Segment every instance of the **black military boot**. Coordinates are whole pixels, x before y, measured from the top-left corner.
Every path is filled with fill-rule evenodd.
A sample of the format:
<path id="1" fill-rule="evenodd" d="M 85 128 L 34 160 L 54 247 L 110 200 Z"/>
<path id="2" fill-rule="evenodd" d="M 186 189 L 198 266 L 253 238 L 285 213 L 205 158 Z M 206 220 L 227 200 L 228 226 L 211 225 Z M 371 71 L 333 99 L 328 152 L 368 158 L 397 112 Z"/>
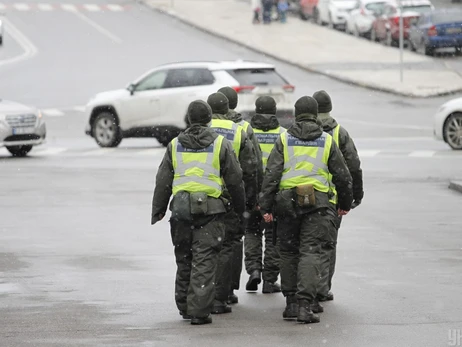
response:
<path id="1" fill-rule="evenodd" d="M 194 325 L 201 325 L 208 324 L 212 323 L 212 317 L 209 315 L 205 317 L 192 317 L 191 320 L 191 324 Z"/>
<path id="2" fill-rule="evenodd" d="M 235 295 L 233 291 L 232 291 L 230 295 L 228 297 L 227 303 L 230 304 L 236 304 L 238 303 L 238 299 L 237 295 Z"/>
<path id="3" fill-rule="evenodd" d="M 262 283 L 261 282 L 261 272 L 260 270 L 256 270 L 252 272 L 246 285 L 246 290 L 249 291 L 257 291 L 258 289 L 258 284 Z"/>
<path id="4" fill-rule="evenodd" d="M 318 299 L 315 299 L 311 304 L 311 306 L 310 307 L 313 313 L 320 313 L 324 312 L 324 310 L 323 306 L 319 303 Z"/>
<path id="5" fill-rule="evenodd" d="M 186 313 L 186 311 L 179 311 L 179 313 L 182 317 L 183 319 L 187 320 L 191 319 L 191 316 Z"/>
<path id="6" fill-rule="evenodd" d="M 329 291 L 327 294 L 328 295 L 322 296 L 323 295 L 319 296 L 318 294 L 317 300 L 318 298 L 319 302 L 332 301 L 334 300 L 334 296 L 332 292 Z"/>
<path id="7" fill-rule="evenodd" d="M 319 316 L 313 313 L 311 309 L 311 305 L 309 301 L 305 299 L 301 299 L 300 301 L 299 299 L 298 312 L 297 322 L 308 324 L 306 323 L 316 323 L 320 322 Z"/>
<path id="8" fill-rule="evenodd" d="M 226 302 L 223 302 L 216 300 L 215 299 L 213 308 L 211 312 L 213 314 L 219 314 L 230 313 L 232 312 L 232 308 L 229 306 L 228 306 Z"/>
<path id="9" fill-rule="evenodd" d="M 279 284 L 270 282 L 268 281 L 264 281 L 263 283 L 263 287 L 262 292 L 265 294 L 273 293 L 277 293 L 281 292 L 281 288 Z"/>
<path id="10" fill-rule="evenodd" d="M 298 306 L 297 301 L 295 295 L 291 295 L 286 297 L 286 307 L 283 313 L 283 318 L 286 319 L 292 319 L 297 318 L 298 310 Z"/>

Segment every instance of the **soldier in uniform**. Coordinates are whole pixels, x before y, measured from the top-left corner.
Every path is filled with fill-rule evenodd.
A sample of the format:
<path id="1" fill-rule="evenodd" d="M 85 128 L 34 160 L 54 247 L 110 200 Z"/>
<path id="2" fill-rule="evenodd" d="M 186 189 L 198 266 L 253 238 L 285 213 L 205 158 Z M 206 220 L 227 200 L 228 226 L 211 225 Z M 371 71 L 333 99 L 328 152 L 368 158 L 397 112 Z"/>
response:
<path id="1" fill-rule="evenodd" d="M 352 209 L 361 204 L 364 195 L 363 186 L 363 182 L 361 164 L 355 144 L 346 129 L 338 124 L 335 119 L 331 117 L 330 113 L 332 110 L 332 102 L 328 93 L 323 90 L 314 93 L 313 97 L 318 101 L 318 120 L 322 122 L 323 130 L 331 135 L 338 146 L 342 154 L 353 180 L 353 200 Z M 336 250 L 338 234 L 338 228 L 332 238 L 332 242 L 325 245 L 321 259 L 321 278 L 317 296 L 319 302 L 333 300 L 334 297 L 331 291 L 332 283 L 332 278 L 335 271 L 336 255 Z M 341 217 L 338 218 L 338 226 L 340 228 Z"/>
<path id="2" fill-rule="evenodd" d="M 318 107 L 316 100 L 308 96 L 304 96 L 295 103 L 296 123 L 279 137 L 269 157 L 259 201 L 262 215 L 266 223 L 273 220 L 273 208 L 278 219 L 277 234 L 280 244 L 280 268 L 282 292 L 286 298 L 286 307 L 283 313 L 285 319 L 297 318 L 300 323 L 319 323 L 319 316 L 312 311 L 317 311 L 316 297 L 320 276 L 320 259 L 322 247 L 326 242 L 332 242 L 332 229 L 336 227 L 337 215 L 347 215 L 352 203 L 352 180 L 341 153 L 331 135 L 324 132 L 317 119 Z M 330 185 L 331 180 L 335 185 L 337 196 L 333 195 Z"/>
<path id="3" fill-rule="evenodd" d="M 235 153 L 241 166 L 246 196 L 246 209 L 250 211 L 255 208 L 256 204 L 257 176 L 256 178 L 257 164 L 255 153 L 252 144 L 248 139 L 246 133 L 242 127 L 227 118 L 229 107 L 229 102 L 225 95 L 221 93 L 214 93 L 209 96 L 207 102 L 212 107 L 212 119 L 211 126 L 218 134 L 222 135 L 231 142 Z M 219 314 L 232 312 L 231 307 L 227 305 L 232 289 L 232 283 L 233 273 L 239 272 L 239 276 L 242 269 L 242 239 L 244 232 L 245 219 L 243 215 L 237 213 L 233 207 L 231 198 L 230 210 L 225 216 L 226 231 L 223 246 L 219 256 L 219 260 L 217 272 L 217 286 L 216 299 L 212 313 Z M 236 257 L 241 260 L 236 261 Z"/>
<path id="4" fill-rule="evenodd" d="M 246 290 L 251 291 L 257 291 L 263 274 L 263 285 L 262 292 L 266 294 L 280 292 L 282 288 L 276 283 L 279 272 L 279 254 L 276 246 L 273 242 L 273 225 L 264 223 L 263 224 L 260 212 L 256 210 L 252 212 L 248 222 L 244 241 L 245 255 L 245 264 L 249 279 L 246 285 Z M 256 101 L 256 114 L 252 117 L 251 124 L 262 153 L 262 162 L 263 168 L 265 168 L 270 154 L 279 135 L 286 130 L 280 126 L 276 114 L 276 102 L 271 96 L 261 96 Z M 263 232 L 264 231 L 265 241 L 264 262 L 262 255 L 262 244 Z M 258 188 L 261 189 L 261 181 Z"/>
<path id="5" fill-rule="evenodd" d="M 172 241 L 174 246 L 177 269 L 175 288 L 175 298 L 177 306 L 184 319 L 191 319 L 191 324 L 198 325 L 212 322 L 210 315 L 213 309 L 215 297 L 215 279 L 217 270 L 218 256 L 225 238 L 225 222 L 226 208 L 223 196 L 223 185 L 228 188 L 235 212 L 240 215 L 245 211 L 245 195 L 242 179 L 242 171 L 233 151 L 232 144 L 222 136 L 215 133 L 209 126 L 212 112 L 208 104 L 202 101 L 194 101 L 189 105 L 188 114 L 191 126 L 169 144 L 158 170 L 152 206 L 152 225 L 162 219 L 165 215 L 170 197 L 173 193 L 173 199 L 170 207 L 172 214 L 170 221 Z"/>

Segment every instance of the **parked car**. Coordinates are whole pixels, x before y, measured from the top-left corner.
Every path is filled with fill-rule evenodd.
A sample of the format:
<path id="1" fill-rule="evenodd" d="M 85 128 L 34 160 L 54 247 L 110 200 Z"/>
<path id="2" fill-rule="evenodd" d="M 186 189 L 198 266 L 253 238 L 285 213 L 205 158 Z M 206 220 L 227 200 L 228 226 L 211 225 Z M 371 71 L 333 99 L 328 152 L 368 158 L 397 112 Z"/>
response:
<path id="1" fill-rule="evenodd" d="M 347 19 L 349 11 L 353 10 L 356 4 L 356 0 L 319 0 L 316 9 L 315 20 L 317 23 L 322 25 L 326 24 L 333 28 L 345 29 Z"/>
<path id="2" fill-rule="evenodd" d="M 401 12 L 397 3 L 393 2 L 385 5 L 383 14 L 381 16 L 377 17 L 373 24 L 371 32 L 371 41 L 382 41 L 390 46 L 397 45 L 399 42 L 399 24 Z M 409 30 L 411 22 L 423 14 L 431 12 L 434 8 L 432 4 L 429 0 L 402 0 L 403 34 L 404 42 L 407 42 L 409 37 Z"/>
<path id="3" fill-rule="evenodd" d="M 427 55 L 431 55 L 439 51 L 460 52 L 462 47 L 462 10 L 458 9 L 453 9 L 449 10 L 442 10 L 434 11 L 428 14 L 423 15 L 417 20 L 411 24 L 409 42 L 409 46 L 412 51 L 418 51 Z"/>
<path id="4" fill-rule="evenodd" d="M 197 99 L 206 100 L 210 94 L 225 86 L 232 86 L 239 95 L 238 111 L 242 113 L 244 118 L 249 119 L 254 112 L 256 99 L 262 95 L 269 95 L 276 99 L 278 107 L 277 115 L 282 125 L 290 125 L 293 120 L 293 112 L 292 95 L 294 88 L 276 70 L 274 66 L 264 63 L 241 61 L 225 62 L 186 62 L 164 65 L 148 72 L 123 89 L 106 92 L 98 94 L 90 100 L 87 106 L 88 122 L 85 130 L 86 134 L 92 136 L 101 147 L 115 147 L 119 145 L 123 138 L 136 137 L 155 137 L 161 144 L 166 145 L 182 130 L 186 127 L 186 120 L 185 116 L 190 102 Z"/>
<path id="5" fill-rule="evenodd" d="M 462 98 L 458 98 L 448 101 L 439 108 L 434 117 L 434 135 L 436 139 L 444 141 L 454 150 L 462 150 Z"/>
<path id="6" fill-rule="evenodd" d="M 372 28 L 372 25 L 376 18 L 381 15 L 387 2 L 383 0 L 358 0 L 353 10 L 349 12 L 349 16 L 347 17 L 346 28 L 347 32 L 356 36 L 369 36 Z"/>
<path id="7" fill-rule="evenodd" d="M 307 20 L 311 18 L 316 22 L 318 22 L 319 16 L 318 9 L 317 11 L 318 0 L 300 0 L 299 6 L 299 10 L 301 19 L 306 20 Z"/>
<path id="8" fill-rule="evenodd" d="M 0 147 L 5 147 L 14 156 L 22 157 L 27 155 L 31 151 L 33 147 L 41 144 L 45 141 L 46 135 L 46 126 L 40 111 L 32 107 L 13 102 L 0 99 Z"/>
<path id="9" fill-rule="evenodd" d="M 0 11 L 0 45 L 4 44 L 3 43 L 4 33 L 4 22 L 2 20 L 2 15 L 3 15 Z"/>

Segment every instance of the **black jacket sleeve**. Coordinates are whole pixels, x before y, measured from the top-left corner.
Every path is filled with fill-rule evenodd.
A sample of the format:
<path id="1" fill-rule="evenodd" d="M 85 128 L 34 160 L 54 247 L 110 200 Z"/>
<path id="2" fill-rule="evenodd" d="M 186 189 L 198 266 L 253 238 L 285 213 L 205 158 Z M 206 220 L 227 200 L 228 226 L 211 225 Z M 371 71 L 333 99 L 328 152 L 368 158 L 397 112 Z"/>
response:
<path id="1" fill-rule="evenodd" d="M 353 198 L 352 193 L 352 178 L 349 171 L 344 159 L 340 150 L 333 140 L 332 143 L 328 163 L 328 168 L 333 177 L 332 180 L 336 188 L 338 196 L 338 207 L 343 210 L 350 211 Z"/>
<path id="2" fill-rule="evenodd" d="M 271 212 L 273 205 L 275 196 L 279 190 L 279 186 L 284 168 L 284 160 L 283 147 L 280 137 L 276 142 L 270 155 L 268 159 L 267 165 L 260 194 L 259 199 L 260 210 L 262 214 Z"/>
<path id="3" fill-rule="evenodd" d="M 254 132 L 252 127 L 249 125 L 247 129 L 247 136 L 254 148 L 255 157 L 257 162 L 256 164 L 257 166 L 257 190 L 258 192 L 261 188 L 263 177 L 264 172 L 263 171 L 263 167 L 262 154 L 260 146 Z"/>
<path id="4" fill-rule="evenodd" d="M 246 197 L 246 202 L 248 209 L 253 209 L 256 203 L 257 187 L 257 160 L 252 143 L 248 139 L 245 131 L 242 128 L 241 142 L 241 146 L 239 156 L 239 162 L 242 169 L 244 185 L 245 185 Z"/>
<path id="5" fill-rule="evenodd" d="M 227 141 L 223 141 L 220 153 L 220 160 L 221 176 L 222 176 L 228 192 L 230 194 L 233 204 L 234 210 L 241 216 L 245 211 L 245 194 L 242 171 L 239 163 L 233 151 L 231 143 Z"/>
<path id="6" fill-rule="evenodd" d="M 363 177 L 362 173 L 361 164 L 358 153 L 353 140 L 345 128 L 341 127 L 340 128 L 339 140 L 340 144 L 340 149 L 345 160 L 348 168 L 352 177 L 353 183 L 353 196 L 354 200 L 358 201 L 362 200 L 364 195 L 363 186 Z"/>
<path id="7" fill-rule="evenodd" d="M 170 143 L 167 148 L 166 152 L 162 161 L 158 169 L 156 177 L 156 182 L 152 204 L 151 224 L 154 224 L 158 219 L 160 214 L 165 215 L 172 192 L 172 187 L 174 175 L 174 171 L 172 162 L 171 143 Z"/>

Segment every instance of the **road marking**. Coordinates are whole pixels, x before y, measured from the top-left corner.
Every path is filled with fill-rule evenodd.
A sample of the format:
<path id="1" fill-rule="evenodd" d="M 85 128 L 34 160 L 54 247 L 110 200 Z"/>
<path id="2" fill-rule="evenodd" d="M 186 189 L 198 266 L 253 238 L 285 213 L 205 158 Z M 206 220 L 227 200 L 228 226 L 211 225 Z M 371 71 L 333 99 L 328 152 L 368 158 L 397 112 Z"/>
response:
<path id="1" fill-rule="evenodd" d="M 69 4 L 61 4 L 61 8 L 66 11 L 71 12 L 77 12 L 77 9 L 75 5 Z"/>
<path id="2" fill-rule="evenodd" d="M 26 60 L 31 58 L 37 54 L 38 50 L 32 42 L 18 29 L 6 18 L 1 18 L 5 24 L 6 31 L 11 35 L 16 42 L 20 45 L 24 52 L 17 56 L 7 59 L 0 61 L 0 67 L 9 64 L 17 63 L 21 61 Z"/>
<path id="3" fill-rule="evenodd" d="M 108 4 L 106 7 L 111 11 L 116 12 L 120 12 L 124 10 L 124 9 L 121 5 L 115 4 Z"/>
<path id="4" fill-rule="evenodd" d="M 30 8 L 28 4 L 22 3 L 16 3 L 18 4 L 14 4 L 14 8 L 19 11 L 28 11 Z"/>
<path id="5" fill-rule="evenodd" d="M 42 11 L 51 11 L 53 10 L 53 6 L 51 4 L 43 3 L 39 3 L 41 4 L 37 4 L 38 9 Z"/>
<path id="6" fill-rule="evenodd" d="M 42 109 L 42 113 L 47 116 L 52 117 L 57 117 L 64 116 L 65 114 L 64 112 L 58 109 Z"/>
<path id="7" fill-rule="evenodd" d="M 431 157 L 437 152 L 435 151 L 430 151 L 426 150 L 428 151 L 414 151 L 409 154 L 409 157 Z"/>
<path id="8" fill-rule="evenodd" d="M 376 150 L 360 150 L 359 153 L 358 152 L 360 158 L 363 157 L 373 157 L 380 153 L 382 151 Z"/>
<path id="9" fill-rule="evenodd" d="M 92 4 L 84 4 L 83 6 L 87 11 L 92 12 L 97 12 L 101 11 L 101 9 L 98 5 Z"/>
<path id="10" fill-rule="evenodd" d="M 51 147 L 53 148 L 48 148 L 41 150 L 36 151 L 38 152 L 31 152 L 31 155 L 36 156 L 47 156 L 56 155 L 63 152 L 67 151 L 67 148 L 61 148 L 57 147 L 55 148 Z"/>
<path id="11" fill-rule="evenodd" d="M 84 21 L 95 29 L 102 34 L 107 37 L 112 41 L 115 43 L 120 44 L 122 43 L 122 40 L 118 37 L 107 30 L 80 12 L 76 11 L 75 10 L 75 15 Z"/>

